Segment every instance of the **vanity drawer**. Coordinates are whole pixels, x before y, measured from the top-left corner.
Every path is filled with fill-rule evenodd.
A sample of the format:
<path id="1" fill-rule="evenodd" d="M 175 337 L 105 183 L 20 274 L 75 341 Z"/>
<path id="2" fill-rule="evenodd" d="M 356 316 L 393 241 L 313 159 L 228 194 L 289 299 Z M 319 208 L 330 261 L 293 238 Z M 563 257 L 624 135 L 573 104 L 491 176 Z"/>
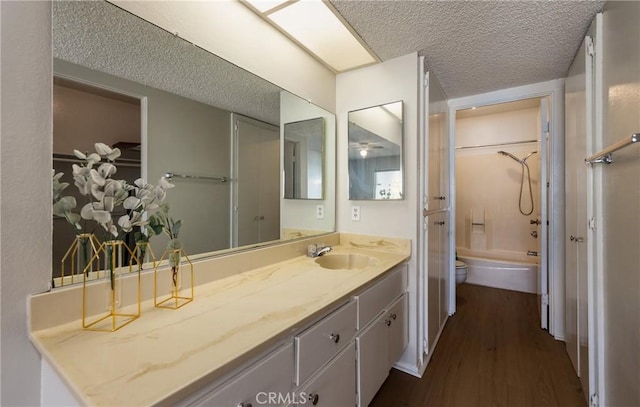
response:
<path id="1" fill-rule="evenodd" d="M 407 265 L 403 264 L 395 268 L 388 276 L 365 291 L 355 297 L 358 304 L 358 322 L 357 329 L 362 329 L 395 299 L 401 295 L 405 291 L 407 284 Z"/>
<path id="2" fill-rule="evenodd" d="M 357 309 L 355 302 L 351 301 L 302 333 L 295 337 L 296 355 L 295 384 L 301 385 L 351 341 L 355 334 Z"/>
<path id="3" fill-rule="evenodd" d="M 311 380 L 302 388 L 296 392 L 296 407 L 308 406 L 327 407 L 339 407 L 354 406 L 356 401 L 356 382 L 355 369 L 356 355 L 354 342 L 350 342 L 346 348 Z"/>
<path id="4" fill-rule="evenodd" d="M 281 404 L 270 402 L 269 394 L 279 394 L 286 395 L 290 393 L 292 386 L 293 362 L 293 346 L 290 342 L 288 345 L 274 352 L 239 374 L 228 382 L 212 391 L 205 393 L 192 402 L 184 403 L 182 405 L 209 407 L 231 407 L 257 405 L 274 406 Z"/>

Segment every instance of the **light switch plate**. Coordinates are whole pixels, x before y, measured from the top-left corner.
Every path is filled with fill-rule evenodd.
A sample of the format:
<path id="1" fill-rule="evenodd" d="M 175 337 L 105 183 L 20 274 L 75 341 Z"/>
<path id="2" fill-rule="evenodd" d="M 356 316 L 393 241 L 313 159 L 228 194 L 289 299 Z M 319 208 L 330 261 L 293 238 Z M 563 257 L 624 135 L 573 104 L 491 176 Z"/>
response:
<path id="1" fill-rule="evenodd" d="M 357 206 L 355 205 L 351 207 L 351 220 L 354 221 L 358 221 L 359 223 L 361 216 L 361 210 L 360 206 Z"/>
<path id="2" fill-rule="evenodd" d="M 324 219 L 324 205 L 316 205 L 316 219 Z"/>

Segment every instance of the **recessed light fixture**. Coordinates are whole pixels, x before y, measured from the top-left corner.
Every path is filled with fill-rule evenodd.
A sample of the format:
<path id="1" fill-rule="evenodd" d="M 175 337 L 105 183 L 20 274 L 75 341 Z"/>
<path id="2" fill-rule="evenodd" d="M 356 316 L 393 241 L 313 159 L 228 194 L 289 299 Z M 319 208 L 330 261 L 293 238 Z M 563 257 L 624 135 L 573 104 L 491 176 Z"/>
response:
<path id="1" fill-rule="evenodd" d="M 319 0 L 281 1 L 273 0 L 245 0 L 242 2 L 267 21 L 272 24 L 309 53 L 336 72 L 340 72 L 375 63 L 380 61 L 350 27 L 340 18 L 338 14 L 329 3 Z"/>

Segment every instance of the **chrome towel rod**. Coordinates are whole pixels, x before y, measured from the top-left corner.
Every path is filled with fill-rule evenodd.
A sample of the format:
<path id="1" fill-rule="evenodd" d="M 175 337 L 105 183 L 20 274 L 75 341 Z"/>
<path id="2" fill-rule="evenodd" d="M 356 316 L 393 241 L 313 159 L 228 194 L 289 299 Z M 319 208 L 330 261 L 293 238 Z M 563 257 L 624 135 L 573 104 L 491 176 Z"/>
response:
<path id="1" fill-rule="evenodd" d="M 596 154 L 589 157 L 585 159 L 585 164 L 604 163 L 609 164 L 613 162 L 612 153 L 626 147 L 639 141 L 640 141 L 640 133 L 636 133 L 631 135 L 631 137 L 622 140 L 612 145 Z"/>
<path id="2" fill-rule="evenodd" d="M 166 172 L 163 176 L 169 180 L 173 178 L 197 179 L 203 180 L 207 180 L 221 182 L 227 182 L 229 178 L 225 177 L 215 177 L 203 176 L 191 175 L 179 174 L 171 172 Z"/>

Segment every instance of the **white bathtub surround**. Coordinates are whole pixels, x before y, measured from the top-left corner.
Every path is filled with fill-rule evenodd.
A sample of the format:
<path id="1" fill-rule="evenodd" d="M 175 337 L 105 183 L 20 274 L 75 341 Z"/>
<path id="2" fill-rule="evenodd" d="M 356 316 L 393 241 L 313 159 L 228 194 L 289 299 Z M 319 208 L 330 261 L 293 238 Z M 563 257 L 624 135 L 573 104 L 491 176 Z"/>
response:
<path id="1" fill-rule="evenodd" d="M 66 320 L 55 326 L 46 321 L 53 317 L 51 309 L 63 309 L 74 305 L 68 301 L 60 305 L 56 300 L 73 298 L 71 294 L 60 295 L 58 291 L 32 297 L 32 341 L 48 363 L 63 379 L 80 403 L 90 405 L 148 405 L 161 402 L 175 402 L 207 381 L 211 382 L 287 337 L 324 312 L 346 300 L 356 291 L 378 279 L 390 268 L 408 259 L 410 240 L 391 239 L 332 234 L 317 238 L 284 244 L 255 251 L 209 259 L 201 262 L 196 269 L 196 290 L 194 302 L 178 310 L 156 309 L 150 300 L 144 301 L 141 319 L 119 331 L 109 334 L 83 331 L 72 313 L 66 313 Z M 330 245 L 339 240 L 332 253 L 361 253 L 372 258 L 368 267 L 357 270 L 331 270 L 322 268 L 312 259 L 304 256 L 306 244 L 319 239 Z M 250 267 L 261 259 L 253 255 L 260 251 L 264 262 L 272 261 L 259 267 Z M 295 251 L 286 245 L 304 246 L 293 257 L 282 253 Z M 224 277 L 209 279 L 202 276 L 219 274 Z"/>
<path id="2" fill-rule="evenodd" d="M 467 264 L 467 283 L 472 284 L 537 294 L 539 292 L 539 273 L 536 257 L 531 257 L 518 253 L 499 252 L 489 253 L 467 251 L 463 249 L 458 249 L 458 259 Z"/>

